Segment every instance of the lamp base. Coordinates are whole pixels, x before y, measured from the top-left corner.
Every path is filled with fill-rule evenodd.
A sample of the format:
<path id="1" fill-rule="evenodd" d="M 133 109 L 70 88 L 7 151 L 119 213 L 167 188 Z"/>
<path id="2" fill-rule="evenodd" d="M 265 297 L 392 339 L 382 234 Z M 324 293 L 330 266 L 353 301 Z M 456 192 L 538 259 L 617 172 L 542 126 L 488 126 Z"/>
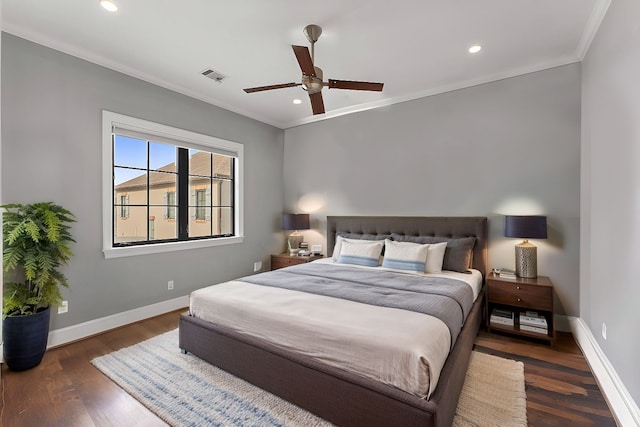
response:
<path id="1" fill-rule="evenodd" d="M 515 246 L 516 275 L 519 277 L 528 278 L 537 278 L 537 247 L 525 240 L 525 241 Z"/>
<path id="2" fill-rule="evenodd" d="M 303 235 L 297 232 L 296 232 L 289 234 L 288 241 L 288 246 L 289 254 L 293 256 L 297 255 L 298 254 L 300 245 L 303 241 Z"/>

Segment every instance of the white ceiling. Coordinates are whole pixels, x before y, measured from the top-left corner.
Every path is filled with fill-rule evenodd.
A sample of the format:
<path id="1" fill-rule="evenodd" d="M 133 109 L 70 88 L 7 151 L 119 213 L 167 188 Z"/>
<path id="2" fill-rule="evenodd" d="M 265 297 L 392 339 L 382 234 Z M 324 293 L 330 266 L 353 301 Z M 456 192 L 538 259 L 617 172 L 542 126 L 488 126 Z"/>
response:
<path id="1" fill-rule="evenodd" d="M 326 0 L 314 2 L 295 0 L 117 0 L 120 10 L 112 14 L 101 8 L 97 0 L 2 0 L 2 30 L 282 128 L 404 101 L 581 60 L 611 0 Z M 321 25 L 324 32 L 315 46 L 315 62 L 324 70 L 324 78 L 384 82 L 384 92 L 366 92 L 323 88 L 322 92 L 327 114 L 313 117 L 307 94 L 299 87 L 248 94 L 242 88 L 300 81 L 301 73 L 290 45 L 309 45 L 301 30 L 310 23 Z M 219 84 L 201 75 L 209 67 L 229 77 Z M 480 53 L 473 55 L 466 50 L 475 43 L 484 46 Z M 292 104 L 294 97 L 303 100 L 301 105 Z"/>

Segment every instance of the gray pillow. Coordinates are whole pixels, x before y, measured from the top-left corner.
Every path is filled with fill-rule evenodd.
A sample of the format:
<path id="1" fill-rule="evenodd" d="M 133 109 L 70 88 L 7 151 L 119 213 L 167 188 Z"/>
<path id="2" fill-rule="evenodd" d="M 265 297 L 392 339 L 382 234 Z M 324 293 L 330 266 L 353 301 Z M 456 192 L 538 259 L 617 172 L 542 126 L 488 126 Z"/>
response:
<path id="1" fill-rule="evenodd" d="M 369 240 L 384 240 L 391 237 L 387 234 L 380 234 L 382 235 L 374 234 L 365 234 L 353 233 L 343 232 L 339 232 L 335 234 L 341 237 L 350 239 Z"/>
<path id="2" fill-rule="evenodd" d="M 425 244 L 430 243 L 434 243 L 447 242 L 442 269 L 466 273 L 472 265 L 473 257 L 473 248 L 475 244 L 476 237 L 451 238 L 432 236 L 410 236 L 392 233 L 391 238 L 396 241 L 401 241 Z"/>

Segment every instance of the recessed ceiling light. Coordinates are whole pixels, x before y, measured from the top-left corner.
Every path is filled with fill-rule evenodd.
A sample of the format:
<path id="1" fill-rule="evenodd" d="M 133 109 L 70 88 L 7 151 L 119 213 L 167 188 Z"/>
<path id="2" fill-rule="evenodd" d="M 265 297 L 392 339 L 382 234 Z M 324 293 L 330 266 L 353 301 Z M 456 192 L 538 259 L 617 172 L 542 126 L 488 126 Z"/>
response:
<path id="1" fill-rule="evenodd" d="M 476 45 L 472 46 L 467 50 L 471 53 L 476 53 L 478 52 L 483 48 L 479 45 Z"/>
<path id="2" fill-rule="evenodd" d="M 292 101 L 294 102 L 292 103 L 297 105 L 302 103 L 303 102 L 299 99 L 295 99 Z"/>
<path id="3" fill-rule="evenodd" d="M 100 5 L 105 9 L 110 12 L 114 12 L 118 10 L 118 7 L 116 3 L 112 0 L 99 0 Z"/>

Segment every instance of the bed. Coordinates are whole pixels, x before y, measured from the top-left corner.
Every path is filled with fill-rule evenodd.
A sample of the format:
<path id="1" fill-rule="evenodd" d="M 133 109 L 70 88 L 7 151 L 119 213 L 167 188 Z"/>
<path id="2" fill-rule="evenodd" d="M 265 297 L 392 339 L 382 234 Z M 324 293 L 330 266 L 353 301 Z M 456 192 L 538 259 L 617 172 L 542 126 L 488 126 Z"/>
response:
<path id="1" fill-rule="evenodd" d="M 470 308 L 464 324 L 441 368 L 435 389 L 430 391 L 427 399 L 388 384 L 319 361 L 315 358 L 276 345 L 268 340 L 245 334 L 228 327 L 190 315 L 182 315 L 180 319 L 180 347 L 204 360 L 277 395 L 337 425 L 352 426 L 402 425 L 407 426 L 451 426 L 474 340 L 482 321 L 484 293 L 482 288 Z M 425 238 L 458 239 L 473 237 L 475 242 L 472 252 L 471 267 L 485 277 L 487 270 L 487 220 L 483 217 L 343 217 L 329 216 L 327 220 L 327 255 L 331 257 L 337 236 L 369 240 L 382 239 L 393 235 L 395 239 L 411 240 L 420 236 Z"/>

